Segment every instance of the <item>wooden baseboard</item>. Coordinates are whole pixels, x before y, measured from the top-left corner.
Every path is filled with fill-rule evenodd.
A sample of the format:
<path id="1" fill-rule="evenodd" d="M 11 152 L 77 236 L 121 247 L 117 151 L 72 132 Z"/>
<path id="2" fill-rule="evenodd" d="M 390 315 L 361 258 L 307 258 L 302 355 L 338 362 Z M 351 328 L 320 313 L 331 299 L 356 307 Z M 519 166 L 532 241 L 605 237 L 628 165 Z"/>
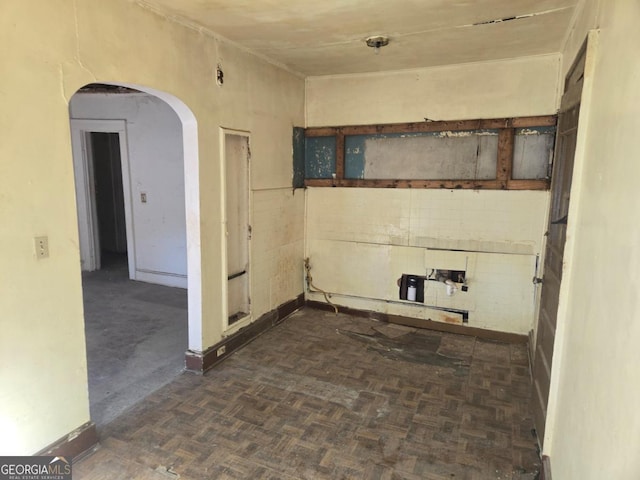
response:
<path id="1" fill-rule="evenodd" d="M 98 446 L 98 437 L 95 424 L 92 422 L 87 422 L 34 455 L 40 456 L 61 456 L 77 460 L 94 451 Z"/>
<path id="2" fill-rule="evenodd" d="M 540 478 L 540 480 L 552 480 L 551 472 L 551 468 L 550 457 L 549 457 L 545 455 L 543 456 L 542 457 L 542 468 Z"/>
<path id="3" fill-rule="evenodd" d="M 285 318 L 305 305 L 304 294 L 300 294 L 299 296 L 292 300 L 282 304 L 275 309 L 266 313 L 250 324 L 233 334 L 210 347 L 205 352 L 199 352 L 187 351 L 185 355 L 185 362 L 187 370 L 197 373 L 204 373 L 235 351 L 241 348 L 266 331 L 279 323 Z M 224 346 L 224 353 L 218 354 L 219 350 Z"/>
<path id="4" fill-rule="evenodd" d="M 508 343 L 523 344 L 527 344 L 529 336 L 512 333 L 489 330 L 461 325 L 444 323 L 426 319 L 420 319 L 365 310 L 354 309 L 348 307 L 338 306 L 339 312 L 359 317 L 369 318 L 384 322 L 398 324 L 412 327 L 465 335 L 491 340 Z M 334 311 L 333 306 L 321 302 L 306 300 L 305 305 L 311 308 L 329 311 Z"/>

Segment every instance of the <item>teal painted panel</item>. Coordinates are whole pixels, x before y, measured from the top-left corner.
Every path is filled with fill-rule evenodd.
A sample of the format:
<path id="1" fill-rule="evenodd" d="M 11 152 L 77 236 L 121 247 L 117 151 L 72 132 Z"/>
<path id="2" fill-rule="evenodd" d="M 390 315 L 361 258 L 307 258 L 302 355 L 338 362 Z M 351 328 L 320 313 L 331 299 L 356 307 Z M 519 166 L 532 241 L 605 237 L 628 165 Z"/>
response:
<path id="1" fill-rule="evenodd" d="M 345 137 L 345 178 L 350 179 L 364 179 L 365 155 L 365 143 L 368 138 L 375 137 L 371 135 L 350 135 Z"/>
<path id="2" fill-rule="evenodd" d="M 307 137 L 305 143 L 305 178 L 310 179 L 331 179 L 336 170 L 336 139 L 334 135 L 327 137 Z"/>
<path id="3" fill-rule="evenodd" d="M 301 127 L 293 127 L 293 175 L 292 184 L 293 188 L 304 188 L 305 170 L 305 129 Z"/>

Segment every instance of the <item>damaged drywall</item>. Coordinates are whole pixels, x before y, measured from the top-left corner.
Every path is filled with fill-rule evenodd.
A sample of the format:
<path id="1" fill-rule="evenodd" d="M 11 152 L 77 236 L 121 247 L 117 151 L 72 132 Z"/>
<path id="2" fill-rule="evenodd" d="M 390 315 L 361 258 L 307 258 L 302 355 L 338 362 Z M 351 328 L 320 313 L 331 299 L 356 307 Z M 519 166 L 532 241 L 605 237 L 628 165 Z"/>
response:
<path id="1" fill-rule="evenodd" d="M 536 275 L 537 253 L 541 251 L 548 195 L 545 191 L 463 191 L 409 189 L 322 188 L 307 188 L 307 234 L 306 253 L 314 264 L 314 280 L 332 295 L 332 302 L 349 307 L 448 323 L 454 317 L 445 310 L 468 312 L 468 326 L 521 334 L 527 334 L 533 323 L 535 312 L 534 296 L 537 288 L 530 280 Z M 431 269 L 459 270 L 467 272 L 468 289 L 449 295 L 445 284 L 437 281 L 424 281 L 424 304 L 400 300 L 397 281 L 403 274 L 427 276 Z M 308 298 L 322 302 L 322 296 L 308 292 Z M 455 323 L 461 323 L 461 316 L 456 314 Z"/>

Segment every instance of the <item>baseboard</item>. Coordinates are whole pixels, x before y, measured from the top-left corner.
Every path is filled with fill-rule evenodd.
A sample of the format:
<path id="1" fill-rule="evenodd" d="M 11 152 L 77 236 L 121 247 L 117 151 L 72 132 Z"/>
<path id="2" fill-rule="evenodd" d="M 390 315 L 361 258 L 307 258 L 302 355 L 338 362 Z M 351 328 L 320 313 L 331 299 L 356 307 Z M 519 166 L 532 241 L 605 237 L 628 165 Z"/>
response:
<path id="1" fill-rule="evenodd" d="M 199 352 L 187 351 L 185 355 L 185 362 L 187 370 L 197 373 L 204 373 L 235 351 L 241 348 L 266 331 L 279 323 L 285 318 L 305 305 L 304 294 L 300 294 L 299 296 L 292 300 L 282 304 L 275 309 L 266 313 L 250 324 L 233 334 L 210 347 L 205 352 Z M 218 353 L 222 347 L 224 352 Z"/>
<path id="2" fill-rule="evenodd" d="M 426 319 L 420 319 L 365 310 L 354 309 L 348 307 L 338 306 L 339 312 L 359 317 L 369 318 L 384 322 L 398 324 L 412 327 L 465 335 L 507 343 L 526 344 L 529 336 L 518 334 L 484 329 L 462 325 L 444 323 Z M 334 311 L 333 306 L 325 303 L 306 300 L 305 305 L 311 308 L 330 311 Z"/>
<path id="3" fill-rule="evenodd" d="M 137 269 L 135 272 L 135 280 L 154 284 L 185 289 L 188 287 L 188 281 L 186 275 L 150 271 Z"/>
<path id="4" fill-rule="evenodd" d="M 92 422 L 87 422 L 34 455 L 40 456 L 60 456 L 70 458 L 76 460 L 92 452 L 98 445 L 98 437 L 95 424 Z"/>
<path id="5" fill-rule="evenodd" d="M 540 480 L 552 480 L 551 472 L 551 468 L 550 457 L 546 456 L 542 456 L 542 468 L 540 478 Z"/>

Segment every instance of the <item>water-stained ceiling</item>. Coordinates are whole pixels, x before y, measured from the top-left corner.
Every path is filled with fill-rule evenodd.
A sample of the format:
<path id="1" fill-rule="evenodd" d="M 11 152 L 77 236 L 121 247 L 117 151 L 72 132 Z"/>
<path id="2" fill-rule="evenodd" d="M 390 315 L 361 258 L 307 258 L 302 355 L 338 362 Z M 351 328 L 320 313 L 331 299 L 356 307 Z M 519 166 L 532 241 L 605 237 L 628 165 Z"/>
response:
<path id="1" fill-rule="evenodd" d="M 493 60 L 559 52 L 578 0 L 277 0 L 137 0 L 139 4 L 216 33 L 293 70 L 307 76 L 394 70 Z M 367 37 L 380 34 L 390 37 L 390 44 L 376 54 L 364 44 Z"/>

